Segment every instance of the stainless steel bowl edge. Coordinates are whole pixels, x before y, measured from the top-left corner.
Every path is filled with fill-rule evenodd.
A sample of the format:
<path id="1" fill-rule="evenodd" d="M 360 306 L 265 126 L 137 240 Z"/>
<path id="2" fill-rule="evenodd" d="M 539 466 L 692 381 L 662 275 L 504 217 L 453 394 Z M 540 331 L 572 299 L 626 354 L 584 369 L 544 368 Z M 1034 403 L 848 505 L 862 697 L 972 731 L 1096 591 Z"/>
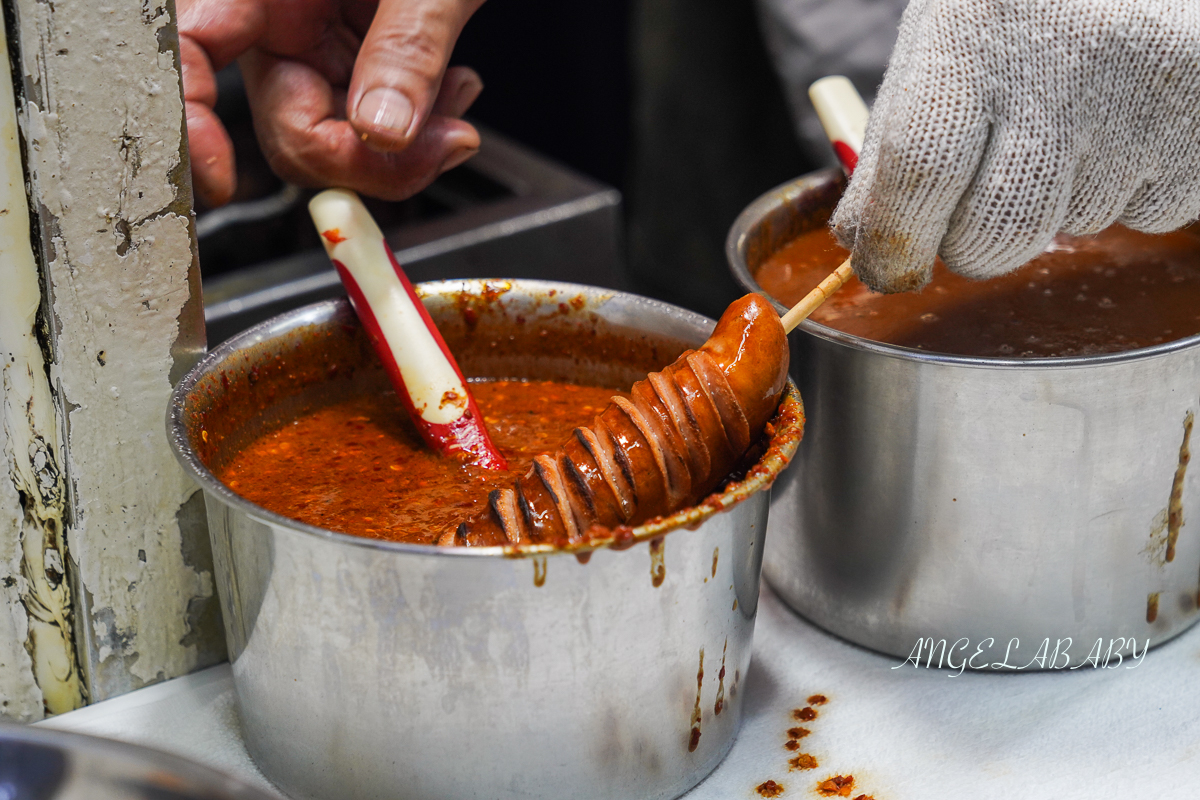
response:
<path id="1" fill-rule="evenodd" d="M 14 800 L 140 800 L 144 798 L 172 798 L 176 800 L 282 800 L 278 795 L 261 790 L 225 774 L 175 755 L 119 741 L 40 727 L 0 723 L 0 796 Z"/>

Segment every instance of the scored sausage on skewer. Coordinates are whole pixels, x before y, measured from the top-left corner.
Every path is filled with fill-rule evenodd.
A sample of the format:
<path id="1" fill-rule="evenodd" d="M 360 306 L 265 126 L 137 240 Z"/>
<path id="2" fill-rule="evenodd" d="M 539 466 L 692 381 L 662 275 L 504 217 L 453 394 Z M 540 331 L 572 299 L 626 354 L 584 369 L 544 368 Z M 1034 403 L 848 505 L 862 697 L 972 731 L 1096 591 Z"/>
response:
<path id="1" fill-rule="evenodd" d="M 491 491 L 486 509 L 441 535 L 438 544 L 476 546 L 546 543 L 559 545 L 589 541 L 604 529 L 634 525 L 697 502 L 715 489 L 759 438 L 778 405 L 787 379 L 788 345 L 783 322 L 767 300 L 752 293 L 734 302 L 722 316 L 709 340 L 697 350 L 684 352 L 673 364 L 634 384 L 627 399 L 618 395 L 588 428 L 578 428 L 556 452 L 538 455 L 528 473 L 507 488 Z"/>

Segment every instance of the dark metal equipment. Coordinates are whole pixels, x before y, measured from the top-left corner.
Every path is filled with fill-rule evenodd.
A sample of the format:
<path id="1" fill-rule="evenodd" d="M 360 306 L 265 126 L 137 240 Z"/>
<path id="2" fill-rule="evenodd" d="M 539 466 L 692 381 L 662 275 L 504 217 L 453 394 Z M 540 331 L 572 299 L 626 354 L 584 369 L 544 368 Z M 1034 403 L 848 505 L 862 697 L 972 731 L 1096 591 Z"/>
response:
<path id="1" fill-rule="evenodd" d="M 481 128 L 483 144 L 478 155 L 464 165 L 445 174 L 418 196 L 403 203 L 368 203 L 413 282 L 450 278 L 510 277 L 567 280 L 615 289 L 625 288 L 622 249 L 621 195 L 617 190 L 569 170 L 496 133 Z M 344 294 L 337 276 L 318 242 L 304 206 L 312 193 L 286 184 L 273 194 L 203 213 L 196 220 L 204 282 L 205 314 L 210 347 L 269 317 L 309 303 Z"/>

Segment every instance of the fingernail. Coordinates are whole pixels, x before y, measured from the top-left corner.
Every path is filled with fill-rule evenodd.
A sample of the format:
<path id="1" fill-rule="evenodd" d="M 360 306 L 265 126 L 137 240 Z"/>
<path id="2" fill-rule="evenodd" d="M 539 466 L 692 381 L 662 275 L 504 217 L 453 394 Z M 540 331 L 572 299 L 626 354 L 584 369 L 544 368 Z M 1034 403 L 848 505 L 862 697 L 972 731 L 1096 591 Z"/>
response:
<path id="1" fill-rule="evenodd" d="M 462 164 L 478 152 L 478 148 L 460 148 L 452 153 L 443 163 L 440 172 L 443 173 L 452 169 Z"/>
<path id="2" fill-rule="evenodd" d="M 406 136 L 413 119 L 413 107 L 410 101 L 402 94 L 394 89 L 383 87 L 369 90 L 361 99 L 357 107 L 355 117 L 357 123 L 379 129 L 391 131 L 400 136 Z"/>

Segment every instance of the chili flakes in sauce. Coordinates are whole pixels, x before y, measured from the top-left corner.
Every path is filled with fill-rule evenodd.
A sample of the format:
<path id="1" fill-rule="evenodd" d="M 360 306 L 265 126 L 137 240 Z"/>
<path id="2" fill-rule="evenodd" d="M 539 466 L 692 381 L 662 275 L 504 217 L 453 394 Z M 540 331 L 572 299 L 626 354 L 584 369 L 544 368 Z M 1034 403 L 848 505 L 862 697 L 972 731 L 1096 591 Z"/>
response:
<path id="1" fill-rule="evenodd" d="M 514 478 L 527 473 L 536 454 L 554 451 L 575 428 L 590 424 L 616 393 L 611 389 L 548 381 L 475 381 L 470 385 L 493 441 L 510 464 L 507 471 L 486 470 L 439 456 L 426 448 L 393 392 L 355 396 L 318 409 L 258 438 L 230 460 L 217 476 L 241 496 L 276 513 L 328 530 L 374 538 L 431 544 L 442 530 L 484 508 L 490 490 L 509 486 Z"/>

